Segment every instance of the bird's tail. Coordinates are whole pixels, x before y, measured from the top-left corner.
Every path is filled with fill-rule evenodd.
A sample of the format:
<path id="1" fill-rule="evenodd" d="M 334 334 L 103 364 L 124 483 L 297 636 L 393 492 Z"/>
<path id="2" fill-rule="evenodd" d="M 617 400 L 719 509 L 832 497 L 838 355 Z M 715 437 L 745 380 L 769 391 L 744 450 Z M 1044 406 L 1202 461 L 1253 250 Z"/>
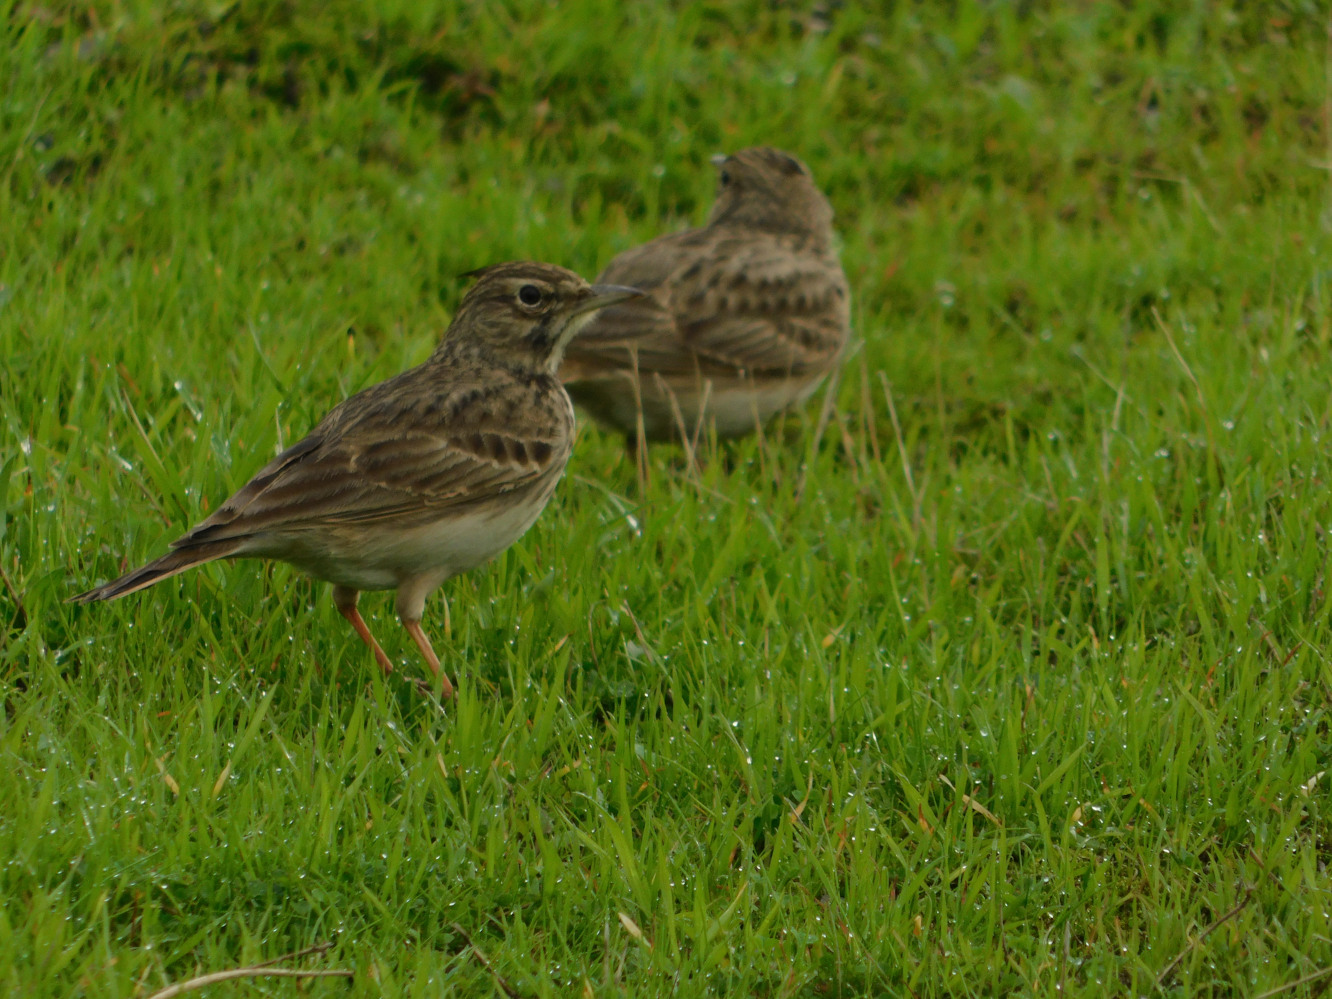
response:
<path id="1" fill-rule="evenodd" d="M 69 602 L 86 603 L 113 599 L 130 594 L 198 565 L 235 554 L 241 546 L 241 539 L 232 539 L 182 546 L 145 565 L 103 585 L 69 598 Z"/>

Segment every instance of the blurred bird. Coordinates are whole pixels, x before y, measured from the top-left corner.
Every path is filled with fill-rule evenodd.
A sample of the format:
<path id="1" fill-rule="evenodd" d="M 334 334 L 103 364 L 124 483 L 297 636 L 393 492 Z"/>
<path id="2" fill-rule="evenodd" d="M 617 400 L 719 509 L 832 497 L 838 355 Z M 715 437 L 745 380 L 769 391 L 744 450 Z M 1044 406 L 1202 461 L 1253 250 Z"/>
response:
<path id="1" fill-rule="evenodd" d="M 712 160 L 719 170 L 719 190 L 706 227 L 659 238 L 619 255 L 597 280 L 633 285 L 648 295 L 605 310 L 570 344 L 560 375 L 573 399 L 601 424 L 624 433 L 631 444 L 641 436 L 654 440 L 694 436 L 703 420 L 714 423 L 718 437 L 744 436 L 776 413 L 803 402 L 841 361 L 850 333 L 849 289 L 833 243 L 832 208 L 801 161 L 772 147 L 755 147 Z"/>
<path id="2" fill-rule="evenodd" d="M 568 342 L 599 310 L 641 295 L 635 289 L 589 284 L 575 273 L 547 264 L 520 261 L 479 270 L 442 342 L 424 364 L 356 394 L 333 409 L 307 437 L 285 450 L 209 517 L 173 543 L 169 553 L 113 581 L 71 598 L 82 603 L 124 596 L 200 564 L 221 558 L 252 557 L 282 560 L 333 584 L 333 600 L 387 673 L 393 666 L 356 609 L 359 591 L 395 589 L 398 615 L 448 697 L 454 692 L 421 625 L 426 596 L 446 580 L 493 557 L 517 540 L 541 514 L 563 472 L 572 446 L 575 414 L 556 373 Z"/>

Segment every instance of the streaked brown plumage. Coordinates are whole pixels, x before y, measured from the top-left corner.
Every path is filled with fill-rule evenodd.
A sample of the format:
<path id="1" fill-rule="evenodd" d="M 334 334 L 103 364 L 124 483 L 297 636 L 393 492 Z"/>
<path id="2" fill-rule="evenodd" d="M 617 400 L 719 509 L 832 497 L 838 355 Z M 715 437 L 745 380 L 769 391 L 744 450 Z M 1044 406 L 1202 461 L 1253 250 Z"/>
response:
<path id="1" fill-rule="evenodd" d="M 560 375 L 573 399 L 600 422 L 636 439 L 641 409 L 642 430 L 649 440 L 678 438 L 682 430 L 694 435 L 702 416 L 714 423 L 719 437 L 746 435 L 774 414 L 804 400 L 841 360 L 850 333 L 849 288 L 833 244 L 832 209 L 803 164 L 780 150 L 758 146 L 714 160 L 720 171 L 719 191 L 706 227 L 662 237 L 623 253 L 606 268 L 597 280 L 633 285 L 649 294 L 604 311 L 570 344 Z"/>
<path id="2" fill-rule="evenodd" d="M 397 614 L 449 696 L 453 691 L 420 624 L 426 596 L 450 577 L 482 563 L 515 542 L 539 516 L 562 474 L 573 443 L 573 409 L 555 374 L 568 341 L 597 310 L 639 295 L 634 289 L 589 285 L 578 275 L 553 265 L 523 262 L 498 265 L 478 272 L 442 342 L 424 364 L 354 395 L 333 409 L 308 436 L 284 451 L 202 523 L 174 542 L 168 554 L 115 580 L 71 599 L 85 603 L 127 595 L 199 564 L 227 556 L 282 559 L 334 585 L 334 602 L 388 672 L 392 667 L 355 607 L 360 590 L 396 589 Z"/>

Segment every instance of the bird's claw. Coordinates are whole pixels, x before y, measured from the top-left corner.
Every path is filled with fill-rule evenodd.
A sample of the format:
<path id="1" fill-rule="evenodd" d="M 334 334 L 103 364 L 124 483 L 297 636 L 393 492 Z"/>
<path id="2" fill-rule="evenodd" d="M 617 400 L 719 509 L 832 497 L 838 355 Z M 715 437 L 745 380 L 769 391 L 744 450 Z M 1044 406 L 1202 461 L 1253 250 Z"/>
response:
<path id="1" fill-rule="evenodd" d="M 438 696 L 441 701 L 448 701 L 454 699 L 454 689 L 442 674 L 432 681 L 414 677 L 411 682 L 423 696 Z"/>

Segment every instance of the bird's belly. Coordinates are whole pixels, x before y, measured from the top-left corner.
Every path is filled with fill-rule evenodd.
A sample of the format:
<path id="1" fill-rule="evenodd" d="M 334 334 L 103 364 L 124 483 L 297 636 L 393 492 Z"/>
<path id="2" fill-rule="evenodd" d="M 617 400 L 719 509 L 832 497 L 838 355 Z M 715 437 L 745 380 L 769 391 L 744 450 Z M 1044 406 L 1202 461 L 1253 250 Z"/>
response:
<path id="1" fill-rule="evenodd" d="M 649 437 L 658 438 L 678 435 L 679 421 L 683 419 L 688 433 L 693 434 L 701 418 L 711 422 L 720 438 L 743 436 L 754 432 L 756 427 L 781 412 L 801 403 L 812 394 L 825 377 L 823 373 L 800 376 L 756 379 L 738 377 L 712 380 L 710 386 L 682 381 L 670 387 L 659 381 L 650 391 L 645 384 L 643 393 L 645 424 Z"/>
<path id="2" fill-rule="evenodd" d="M 827 372 L 781 377 L 750 378 L 737 375 L 705 380 L 685 377 L 668 380 L 650 373 L 641 376 L 636 390 L 633 375 L 627 372 L 615 372 L 606 376 L 575 381 L 567 387 L 571 396 L 601 423 L 635 435 L 641 410 L 645 435 L 652 440 L 679 438 L 682 421 L 686 435 L 693 435 L 703 415 L 714 424 L 719 437 L 736 437 L 753 433 L 756 427 L 781 412 L 804 402 L 822 382 Z M 701 411 L 706 399 L 706 415 Z"/>
<path id="3" fill-rule="evenodd" d="M 761 424 L 777 414 L 802 402 L 812 394 L 822 380 L 823 374 L 810 376 L 786 378 L 768 381 L 740 383 L 714 391 L 707 403 L 707 413 L 715 423 L 719 437 L 741 436 L 753 432 L 757 423 Z"/>
<path id="4" fill-rule="evenodd" d="M 531 527 L 545 506 L 550 489 L 499 508 L 454 512 L 436 521 L 405 527 L 389 525 L 357 525 L 354 529 L 335 527 L 324 530 L 318 538 L 307 538 L 278 556 L 317 578 L 357 590 L 396 589 L 404 580 L 435 574 L 441 581 L 481 564 L 511 545 Z"/>

